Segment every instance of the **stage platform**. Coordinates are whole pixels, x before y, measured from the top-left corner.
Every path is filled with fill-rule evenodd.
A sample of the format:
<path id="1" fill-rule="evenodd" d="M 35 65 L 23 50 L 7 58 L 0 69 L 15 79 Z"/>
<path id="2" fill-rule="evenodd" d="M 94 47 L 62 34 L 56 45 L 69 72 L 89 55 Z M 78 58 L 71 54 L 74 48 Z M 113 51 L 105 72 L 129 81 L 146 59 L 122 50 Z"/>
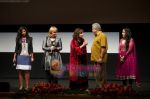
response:
<path id="1" fill-rule="evenodd" d="M 9 90 L 5 90 L 5 92 L 4 93 L 2 89 L 0 89 L 1 90 L 0 95 L 0 99 L 80 99 L 78 98 L 87 99 L 150 99 L 150 82 L 142 82 L 142 86 L 140 88 L 135 86 L 133 86 L 133 88 L 137 93 L 137 95 L 133 96 L 125 96 L 109 95 L 111 96 L 107 95 L 104 95 L 94 96 L 86 94 L 48 94 L 40 95 L 36 95 L 29 93 L 20 93 L 18 90 L 18 79 L 14 79 L 6 78 L 8 79 L 4 78 L 6 79 L 0 79 L 1 84 L 7 83 L 8 84 L 4 84 L 6 85 L 4 86 L 9 85 Z M 44 79 L 31 79 L 30 84 L 30 89 L 35 83 L 42 82 L 46 82 L 46 80 Z M 69 80 L 67 79 L 60 79 L 59 82 L 59 84 L 61 84 L 65 86 L 67 89 L 69 85 Z M 89 89 L 94 89 L 95 87 L 95 81 L 94 79 L 90 79 L 89 82 Z M 121 83 L 118 81 L 107 81 L 110 83 Z M 4 87 L 0 87 L 2 88 Z M 0 85 L 1 86 L 3 85 Z"/>
<path id="2" fill-rule="evenodd" d="M 148 96 L 93 96 L 81 94 L 71 95 L 65 95 L 57 94 L 59 95 L 53 94 L 38 95 L 19 94 L 15 92 L 11 92 L 7 93 L 2 92 L 4 93 L 0 93 L 0 99 L 150 99 L 150 97 Z"/>

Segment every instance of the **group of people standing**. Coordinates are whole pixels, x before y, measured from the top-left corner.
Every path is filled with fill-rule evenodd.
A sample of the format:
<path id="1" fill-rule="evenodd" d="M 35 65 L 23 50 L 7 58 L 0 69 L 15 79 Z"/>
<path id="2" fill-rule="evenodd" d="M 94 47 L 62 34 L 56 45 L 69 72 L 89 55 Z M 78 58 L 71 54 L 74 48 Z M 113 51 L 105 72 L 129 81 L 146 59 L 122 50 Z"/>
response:
<path id="1" fill-rule="evenodd" d="M 86 47 L 88 43 L 84 38 L 84 30 L 80 28 L 76 28 L 73 33 L 72 39 L 70 43 L 70 58 L 68 70 L 69 70 L 69 77 L 70 83 L 69 87 L 72 89 L 87 90 L 88 88 L 88 70 L 85 69 L 88 63 L 87 56 L 87 51 Z M 131 36 L 131 32 L 129 28 L 124 28 L 122 31 L 122 36 L 119 43 L 119 47 L 118 62 L 116 72 L 116 77 L 121 80 L 125 86 L 128 85 L 132 85 L 133 81 L 140 83 L 138 70 L 136 57 L 135 44 L 133 39 Z M 31 64 L 34 60 L 33 49 L 32 39 L 33 38 L 28 35 L 28 31 L 26 27 L 20 27 L 16 38 L 16 44 L 15 51 L 13 59 L 13 62 L 16 63 L 16 69 L 18 70 L 19 74 L 19 90 L 23 90 L 23 78 L 25 78 L 25 86 L 26 84 L 25 90 L 29 90 L 30 72 L 31 68 Z M 92 31 L 94 35 L 93 43 L 91 49 L 91 60 L 95 69 L 94 68 L 96 83 L 96 87 L 101 87 L 105 82 L 106 84 L 106 71 L 107 53 L 108 47 L 107 36 L 102 32 L 101 27 L 99 23 L 93 23 L 92 26 Z M 62 43 L 61 38 L 58 38 L 57 35 L 58 30 L 56 26 L 51 26 L 49 30 L 48 35 L 44 41 L 42 47 L 44 51 L 45 61 L 44 65 L 48 80 L 51 83 L 58 83 L 58 77 L 54 75 L 50 70 L 54 69 L 54 65 L 58 70 L 62 68 L 62 61 L 60 52 L 62 49 Z"/>

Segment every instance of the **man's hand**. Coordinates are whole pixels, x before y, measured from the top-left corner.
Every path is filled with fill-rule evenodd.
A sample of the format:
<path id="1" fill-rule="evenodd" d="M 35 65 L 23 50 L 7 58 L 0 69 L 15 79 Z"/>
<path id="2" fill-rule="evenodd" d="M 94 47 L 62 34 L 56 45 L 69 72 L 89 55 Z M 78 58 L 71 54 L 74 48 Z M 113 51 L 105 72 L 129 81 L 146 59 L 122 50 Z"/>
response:
<path id="1" fill-rule="evenodd" d="M 103 63 L 103 59 L 101 58 L 99 58 L 98 63 Z"/>

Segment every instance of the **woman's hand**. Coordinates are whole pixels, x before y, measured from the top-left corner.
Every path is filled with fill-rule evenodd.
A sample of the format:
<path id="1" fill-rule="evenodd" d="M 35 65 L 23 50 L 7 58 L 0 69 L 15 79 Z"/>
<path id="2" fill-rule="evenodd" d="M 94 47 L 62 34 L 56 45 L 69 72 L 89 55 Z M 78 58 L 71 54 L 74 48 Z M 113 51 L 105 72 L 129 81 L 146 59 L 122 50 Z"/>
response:
<path id="1" fill-rule="evenodd" d="M 33 56 L 32 58 L 31 56 L 31 62 L 35 61 L 34 60 Z"/>
<path id="2" fill-rule="evenodd" d="M 16 57 L 13 58 L 13 63 L 17 62 L 16 61 Z"/>
<path id="3" fill-rule="evenodd" d="M 84 46 L 88 45 L 88 43 L 89 42 L 85 41 L 83 43 Z"/>
<path id="4" fill-rule="evenodd" d="M 31 62 L 35 61 L 34 60 L 34 56 L 33 53 L 29 56 L 31 56 Z"/>
<path id="5" fill-rule="evenodd" d="M 88 44 L 87 40 L 86 42 L 85 40 L 82 45 L 79 47 L 82 48 Z"/>
<path id="6" fill-rule="evenodd" d="M 13 63 L 16 63 L 16 53 L 14 53 L 13 59 Z"/>
<path id="7" fill-rule="evenodd" d="M 120 56 L 120 61 L 123 62 L 124 62 L 124 56 Z"/>
<path id="8" fill-rule="evenodd" d="M 50 48 L 52 51 L 55 50 L 55 46 L 51 46 Z"/>

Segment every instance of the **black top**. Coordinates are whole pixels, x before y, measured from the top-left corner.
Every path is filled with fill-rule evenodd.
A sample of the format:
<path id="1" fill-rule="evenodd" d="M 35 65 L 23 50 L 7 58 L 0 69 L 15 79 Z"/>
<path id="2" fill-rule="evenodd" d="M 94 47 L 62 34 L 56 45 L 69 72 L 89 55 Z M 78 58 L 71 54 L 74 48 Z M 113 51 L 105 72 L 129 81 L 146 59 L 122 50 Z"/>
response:
<path id="1" fill-rule="evenodd" d="M 18 54 L 20 54 L 22 49 L 22 38 L 21 38 L 17 41 L 16 42 L 15 53 Z M 26 39 L 26 43 L 28 43 L 28 52 L 29 54 L 33 53 L 33 48 L 32 41 L 32 37 L 27 37 Z"/>

